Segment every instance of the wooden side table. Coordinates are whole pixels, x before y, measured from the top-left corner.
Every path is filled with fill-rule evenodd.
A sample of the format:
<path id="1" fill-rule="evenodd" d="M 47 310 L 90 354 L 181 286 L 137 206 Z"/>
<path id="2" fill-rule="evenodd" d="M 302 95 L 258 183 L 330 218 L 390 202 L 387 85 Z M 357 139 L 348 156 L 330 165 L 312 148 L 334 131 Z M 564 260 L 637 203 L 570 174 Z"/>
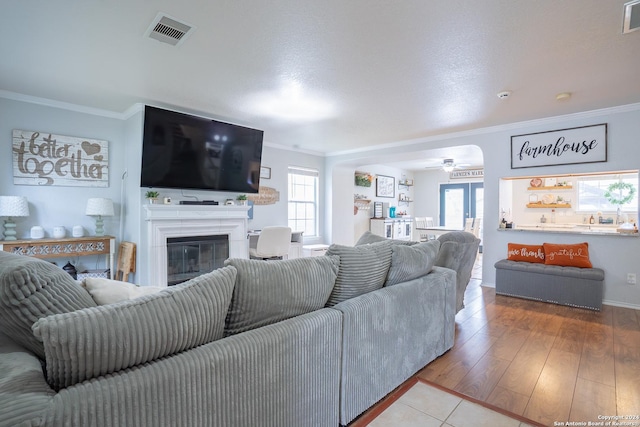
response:
<path id="1" fill-rule="evenodd" d="M 0 250 L 19 255 L 30 256 L 38 258 L 54 258 L 70 256 L 81 256 L 100 255 L 104 254 L 106 257 L 106 263 L 109 267 L 112 278 L 114 273 L 115 245 L 115 237 L 111 236 L 89 236 L 87 237 L 67 238 L 55 239 L 51 238 L 8 241 L 0 241 Z"/>

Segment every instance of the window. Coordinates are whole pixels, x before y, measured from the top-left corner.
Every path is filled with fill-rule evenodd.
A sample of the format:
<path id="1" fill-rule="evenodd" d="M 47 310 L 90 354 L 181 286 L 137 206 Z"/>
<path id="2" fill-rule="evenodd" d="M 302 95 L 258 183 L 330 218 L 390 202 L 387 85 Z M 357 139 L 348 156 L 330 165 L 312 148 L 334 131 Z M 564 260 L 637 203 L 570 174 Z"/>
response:
<path id="1" fill-rule="evenodd" d="M 592 212 L 596 211 L 607 212 L 616 212 L 619 206 L 612 203 L 604 196 L 610 185 L 620 182 L 633 185 L 637 190 L 638 180 L 638 173 L 631 174 L 592 176 L 585 176 L 578 178 L 578 200 L 577 211 L 587 211 Z M 622 212 L 636 212 L 638 204 L 638 196 L 636 192 L 630 201 L 620 206 Z M 614 198 L 623 199 L 629 194 L 629 190 L 613 191 Z"/>
<path id="2" fill-rule="evenodd" d="M 319 174 L 317 170 L 294 167 L 290 167 L 288 173 L 288 225 L 294 231 L 303 231 L 305 236 L 313 237 L 318 235 L 318 216 Z"/>

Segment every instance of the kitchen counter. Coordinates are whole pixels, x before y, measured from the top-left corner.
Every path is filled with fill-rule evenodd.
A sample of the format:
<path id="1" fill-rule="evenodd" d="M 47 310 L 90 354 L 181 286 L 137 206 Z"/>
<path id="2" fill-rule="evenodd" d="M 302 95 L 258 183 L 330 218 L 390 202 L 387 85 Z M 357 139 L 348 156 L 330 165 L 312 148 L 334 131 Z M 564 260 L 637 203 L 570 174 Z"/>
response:
<path id="1" fill-rule="evenodd" d="M 529 224 L 518 224 L 513 228 L 498 228 L 499 231 L 519 232 L 528 231 L 536 232 L 557 233 L 583 234 L 594 235 L 621 236 L 626 237 L 637 237 L 640 235 L 636 232 L 619 232 L 618 229 L 621 225 L 611 224 L 580 224 L 540 223 L 533 223 Z"/>

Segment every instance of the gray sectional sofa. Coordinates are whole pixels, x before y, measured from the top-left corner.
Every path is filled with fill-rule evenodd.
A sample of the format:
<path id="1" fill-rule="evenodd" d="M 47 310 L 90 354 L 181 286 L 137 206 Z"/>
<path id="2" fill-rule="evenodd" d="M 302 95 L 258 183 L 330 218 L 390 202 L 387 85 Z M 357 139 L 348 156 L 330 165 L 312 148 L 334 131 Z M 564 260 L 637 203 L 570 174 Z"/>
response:
<path id="1" fill-rule="evenodd" d="M 225 267 L 157 293 L 106 305 L 97 305 L 89 293 L 62 270 L 45 261 L 0 252 L 0 426 L 63 426 L 345 426 L 416 372 L 453 346 L 456 308 L 456 271 L 434 265 L 441 242 L 433 241 L 410 246 L 388 241 L 367 243 L 363 241 L 353 247 L 332 245 L 325 256 L 281 261 L 228 260 Z"/>

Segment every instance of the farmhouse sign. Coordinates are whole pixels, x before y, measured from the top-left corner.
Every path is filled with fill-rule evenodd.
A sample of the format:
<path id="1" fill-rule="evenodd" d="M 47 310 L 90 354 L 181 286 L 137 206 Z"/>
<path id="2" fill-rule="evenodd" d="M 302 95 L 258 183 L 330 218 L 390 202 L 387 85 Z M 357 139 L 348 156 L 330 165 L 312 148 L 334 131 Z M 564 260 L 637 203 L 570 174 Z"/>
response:
<path id="1" fill-rule="evenodd" d="M 464 170 L 455 170 L 451 172 L 450 173 L 450 178 L 454 179 L 461 178 L 482 178 L 484 175 L 484 169 L 468 169 Z"/>
<path id="2" fill-rule="evenodd" d="M 71 137 L 33 131 L 13 130 L 13 144 L 12 142 L 14 184 L 48 186 L 73 186 L 96 187 L 108 187 L 108 141 Z"/>
<path id="3" fill-rule="evenodd" d="M 511 137 L 511 169 L 554 165 L 560 165 L 582 163 L 607 162 L 607 124 L 596 125 L 514 136 Z"/>

